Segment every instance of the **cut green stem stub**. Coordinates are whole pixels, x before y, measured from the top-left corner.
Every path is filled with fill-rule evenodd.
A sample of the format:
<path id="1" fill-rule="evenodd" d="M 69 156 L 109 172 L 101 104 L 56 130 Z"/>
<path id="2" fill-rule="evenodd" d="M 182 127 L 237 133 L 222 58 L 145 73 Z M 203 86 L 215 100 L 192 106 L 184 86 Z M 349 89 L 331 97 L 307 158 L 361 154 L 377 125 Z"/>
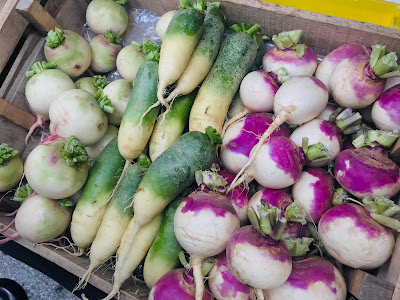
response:
<path id="1" fill-rule="evenodd" d="M 294 257 L 305 256 L 309 250 L 309 247 L 313 240 L 312 238 L 308 238 L 304 237 L 302 238 L 294 238 L 284 239 L 283 241 L 288 249 L 291 256 Z"/>
<path id="2" fill-rule="evenodd" d="M 396 219 L 386 216 L 380 214 L 370 213 L 371 217 L 377 222 L 382 225 L 396 230 L 396 231 L 400 232 L 400 221 Z"/>
<path id="3" fill-rule="evenodd" d="M 151 161 L 149 157 L 148 159 L 148 156 L 142 153 L 143 154 L 140 154 L 137 160 L 140 165 L 145 167 L 149 167 L 150 166 L 152 162 Z"/>
<path id="4" fill-rule="evenodd" d="M 93 78 L 93 85 L 98 89 L 103 89 L 107 84 L 107 80 L 106 76 L 102 75 L 95 75 Z"/>
<path id="5" fill-rule="evenodd" d="M 61 152 L 62 156 L 66 161 L 67 164 L 70 165 L 86 163 L 87 163 L 90 167 L 93 163 L 89 157 L 84 146 L 83 145 L 76 137 L 72 136 L 67 141 L 64 146 L 64 147 Z"/>
<path id="6" fill-rule="evenodd" d="M 372 47 L 372 51 L 370 56 L 370 60 L 369 64 L 372 69 L 376 75 L 382 78 L 388 78 L 396 76 L 400 73 L 397 62 L 398 57 L 395 52 L 391 52 L 385 55 L 386 47 L 382 45 L 378 44 L 373 46 Z"/>
<path id="7" fill-rule="evenodd" d="M 306 214 L 304 210 L 301 206 L 301 205 L 296 202 L 293 202 L 293 203 L 286 207 L 285 214 L 285 218 L 290 221 L 300 223 L 303 225 L 304 225 L 307 223 L 306 218 Z"/>
<path id="8" fill-rule="evenodd" d="M 391 217 L 400 212 L 400 206 L 396 205 L 393 201 L 388 198 L 381 196 L 371 197 L 373 196 L 367 196 L 362 199 L 362 202 L 365 209 L 369 211 L 372 214 L 379 214 L 383 216 L 390 217 Z"/>
<path id="9" fill-rule="evenodd" d="M 19 151 L 17 150 L 12 149 L 14 148 L 7 146 L 9 145 L 5 143 L 1 143 L 3 144 L 0 144 L 0 165 L 4 164 L 9 161 L 14 157 L 17 156 Z"/>
<path id="10" fill-rule="evenodd" d="M 235 24 L 231 26 L 231 29 L 236 32 L 243 32 L 251 36 L 255 41 L 257 45 L 257 47 L 259 47 L 261 43 L 261 41 L 270 39 L 266 35 L 262 35 L 260 31 L 260 25 L 256 24 L 252 26 L 249 24 L 245 23 L 241 23 L 241 25 Z"/>
<path id="11" fill-rule="evenodd" d="M 205 131 L 205 133 L 209 138 L 212 144 L 218 145 L 222 144 L 222 138 L 220 134 L 219 134 L 217 130 L 210 126 L 208 126 Z"/>
<path id="12" fill-rule="evenodd" d="M 348 196 L 347 192 L 342 188 L 339 188 L 335 190 L 332 200 L 332 205 L 335 206 L 339 205 L 340 204 L 344 203 L 345 200 Z"/>
<path id="13" fill-rule="evenodd" d="M 260 234 L 264 236 L 268 236 L 276 240 L 280 240 L 286 227 L 287 221 L 283 215 L 281 210 L 275 207 L 271 207 L 267 204 L 257 206 L 257 212 L 251 205 L 248 209 L 248 214 L 250 221 L 253 226 Z"/>
<path id="14" fill-rule="evenodd" d="M 359 130 L 362 117 L 360 113 L 358 112 L 354 113 L 351 108 L 347 108 L 342 111 L 336 116 L 335 121 L 336 124 L 343 133 L 348 134 L 353 133 Z"/>
<path id="15" fill-rule="evenodd" d="M 226 180 L 222 176 L 218 174 L 216 169 L 210 169 L 212 170 L 208 170 L 204 171 L 198 170 L 195 172 L 195 176 L 196 182 L 199 187 L 202 185 L 215 192 L 221 193 L 225 193 L 229 186 L 228 185 Z"/>
<path id="16" fill-rule="evenodd" d="M 56 26 L 53 32 L 53 30 L 49 31 L 46 37 L 46 45 L 51 48 L 55 48 L 62 44 L 63 43 L 65 39 L 63 35 L 63 30 L 57 27 Z"/>
<path id="17" fill-rule="evenodd" d="M 316 162 L 325 160 L 330 159 L 330 155 L 325 145 L 320 142 L 317 143 L 307 147 L 307 151 L 305 153 L 308 160 L 312 162 Z"/>
<path id="18" fill-rule="evenodd" d="M 70 208 L 76 205 L 75 204 L 72 200 L 71 200 L 67 198 L 65 199 L 63 199 L 59 201 L 60 205 L 65 208 Z"/>
<path id="19" fill-rule="evenodd" d="M 304 56 L 305 52 L 305 45 L 303 44 L 298 44 L 300 40 L 302 34 L 302 30 L 295 30 L 291 31 L 288 31 L 279 33 L 278 35 L 273 35 L 272 40 L 279 49 L 282 50 L 288 49 L 295 50 L 298 57 L 301 58 Z"/>
<path id="20" fill-rule="evenodd" d="M 128 0 L 114 0 L 115 3 L 122 5 L 126 4 Z"/>
<path id="21" fill-rule="evenodd" d="M 98 89 L 98 91 L 96 97 L 95 97 L 100 106 L 102 110 L 108 113 L 113 113 L 115 109 L 114 108 L 111 102 L 111 101 L 103 91 L 102 89 Z"/>
<path id="22" fill-rule="evenodd" d="M 29 184 L 26 184 L 26 185 L 19 187 L 16 191 L 13 198 L 14 201 L 22 202 L 35 192 L 34 191 Z"/>
<path id="23" fill-rule="evenodd" d="M 32 65 L 31 70 L 27 71 L 26 74 L 27 77 L 32 77 L 32 76 L 41 72 L 48 69 L 52 69 L 56 67 L 56 64 L 53 62 L 48 62 L 45 61 L 41 62 L 36 62 Z"/>
<path id="24" fill-rule="evenodd" d="M 121 43 L 121 39 L 119 35 L 116 33 L 115 33 L 110 29 L 108 29 L 105 34 L 105 39 L 110 43 L 116 44 L 120 44 Z"/>

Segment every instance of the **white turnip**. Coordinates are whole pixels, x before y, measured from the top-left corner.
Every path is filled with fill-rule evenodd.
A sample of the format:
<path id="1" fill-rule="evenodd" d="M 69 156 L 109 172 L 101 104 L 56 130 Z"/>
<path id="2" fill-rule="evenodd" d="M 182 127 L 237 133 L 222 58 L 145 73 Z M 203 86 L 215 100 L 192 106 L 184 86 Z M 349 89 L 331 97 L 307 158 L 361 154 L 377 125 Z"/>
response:
<path id="1" fill-rule="evenodd" d="M 23 164 L 21 159 L 18 155 L 18 151 L 8 146 L 8 144 L 2 143 L 0 146 L 0 192 L 4 192 L 7 191 L 13 187 L 20 181 L 23 174 Z"/>

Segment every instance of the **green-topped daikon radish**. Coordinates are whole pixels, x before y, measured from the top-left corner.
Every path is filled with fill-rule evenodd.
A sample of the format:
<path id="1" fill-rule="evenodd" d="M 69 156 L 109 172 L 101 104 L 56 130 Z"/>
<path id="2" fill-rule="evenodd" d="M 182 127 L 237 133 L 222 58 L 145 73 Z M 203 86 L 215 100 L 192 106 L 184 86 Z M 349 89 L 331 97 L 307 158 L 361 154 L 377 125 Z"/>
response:
<path id="1" fill-rule="evenodd" d="M 117 140 L 113 139 L 104 149 L 94 164 L 92 168 L 87 181 L 85 185 L 81 196 L 74 211 L 71 226 L 71 236 L 74 242 L 80 249 L 82 253 L 86 247 L 90 245 L 94 239 L 100 226 L 110 198 L 117 182 L 120 177 L 125 161 L 118 151 Z"/>
<path id="2" fill-rule="evenodd" d="M 195 91 L 188 95 L 182 96 L 176 99 L 173 104 L 170 111 L 166 115 L 164 120 L 159 120 L 157 121 L 150 139 L 149 146 L 149 154 L 152 161 L 154 161 L 158 156 L 172 145 L 182 134 L 186 125 L 187 125 L 191 108 L 195 99 L 197 91 Z"/>
<path id="3" fill-rule="evenodd" d="M 187 195 L 191 193 L 194 190 L 190 189 L 189 190 L 180 195 L 171 202 L 166 208 L 163 213 L 163 217 L 160 229 L 152 245 L 149 250 L 145 260 L 143 272 L 144 281 L 149 288 L 152 288 L 157 281 L 164 275 L 179 265 L 179 254 L 182 250 L 182 248 L 175 236 L 174 229 L 174 219 L 175 213 L 179 205 Z"/>
<path id="4" fill-rule="evenodd" d="M 170 147 L 159 156 L 152 164 L 147 171 L 133 199 L 133 205 L 135 216 L 131 221 L 127 230 L 124 235 L 128 236 L 127 247 L 118 249 L 117 264 L 124 265 L 124 263 L 130 259 L 129 255 L 129 251 L 137 233 L 165 209 L 165 207 L 176 197 L 190 186 L 195 180 L 195 171 L 206 169 L 216 160 L 216 144 L 221 144 L 221 137 L 212 127 L 206 129 L 206 134 L 199 132 L 189 132 L 183 135 Z"/>
<path id="5" fill-rule="evenodd" d="M 83 77 L 76 81 L 74 86 L 78 89 L 84 90 L 90 93 L 95 97 L 96 97 L 98 90 L 99 89 L 103 89 L 107 84 L 107 78 L 104 76 L 98 75 L 93 76 L 95 77 Z"/>
<path id="6" fill-rule="evenodd" d="M 113 139 L 117 137 L 118 133 L 118 128 L 112 125 L 109 125 L 105 134 L 96 144 L 89 146 L 85 147 L 87 152 L 89 156 L 92 160 L 97 160 L 103 150 Z"/>
<path id="7" fill-rule="evenodd" d="M 257 53 L 257 46 L 261 37 L 259 33 L 259 25 L 251 26 L 243 23 L 241 27 L 237 25 L 232 26 L 235 32 L 230 35 L 224 40 L 217 58 L 213 66 L 201 86 L 194 103 L 190 114 L 189 123 L 189 130 L 204 132 L 207 127 L 210 126 L 216 129 L 221 134 L 222 128 L 224 122 L 231 102 L 236 93 L 243 78 L 246 75 L 254 61 Z"/>
<path id="8" fill-rule="evenodd" d="M 177 81 L 185 69 L 195 48 L 198 43 L 203 31 L 204 25 L 204 14 L 205 4 L 203 0 L 198 0 L 191 8 L 190 1 L 180 0 L 180 10 L 174 16 L 171 21 L 163 38 L 162 46 L 160 55 L 159 78 L 159 84 L 157 94 L 158 104 L 169 105 L 165 102 L 164 95 L 167 87 Z"/>
<path id="9" fill-rule="evenodd" d="M 207 7 L 206 14 L 204 21 L 204 31 L 185 69 L 179 78 L 174 89 L 165 100 L 168 103 L 180 95 L 186 95 L 192 92 L 196 87 L 200 85 L 210 70 L 218 54 L 223 38 L 225 27 L 225 17 L 224 15 L 217 5 L 211 5 Z"/>
<path id="10" fill-rule="evenodd" d="M 20 181 L 23 174 L 23 164 L 21 159 L 18 155 L 18 150 L 14 150 L 13 148 L 9 147 L 5 142 L 0 145 L 0 192 L 4 192 L 10 189 L 16 185 Z"/>
<path id="11" fill-rule="evenodd" d="M 131 207 L 126 209 L 130 204 L 135 193 L 150 163 L 149 159 L 144 155 L 138 159 L 138 163 L 129 166 L 115 191 L 113 196 L 108 205 L 103 218 L 101 225 L 91 246 L 90 251 L 90 264 L 88 269 L 79 282 L 75 290 L 84 287 L 87 283 L 92 272 L 116 253 L 121 242 L 121 239 L 133 216 L 133 212 Z"/>
<path id="12" fill-rule="evenodd" d="M 128 252 L 127 259 L 122 262 L 121 260 L 117 260 L 117 261 L 113 278 L 114 279 L 113 288 L 109 295 L 102 300 L 111 300 L 118 293 L 121 286 L 128 278 L 130 278 L 133 272 L 138 266 L 144 258 L 156 236 L 161 225 L 162 215 L 160 214 L 151 221 L 142 227 L 134 238 L 132 243 L 130 243 L 130 233 L 135 223 L 130 222 L 123 236 L 116 256 L 119 257 L 121 252 Z"/>

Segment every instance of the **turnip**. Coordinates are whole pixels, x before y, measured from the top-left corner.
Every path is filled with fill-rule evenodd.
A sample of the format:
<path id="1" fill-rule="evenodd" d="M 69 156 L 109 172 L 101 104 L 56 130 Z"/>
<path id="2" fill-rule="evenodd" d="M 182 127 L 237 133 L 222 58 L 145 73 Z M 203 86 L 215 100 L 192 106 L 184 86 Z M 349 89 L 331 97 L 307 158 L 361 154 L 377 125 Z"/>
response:
<path id="1" fill-rule="evenodd" d="M 176 10 L 172 10 L 163 14 L 157 22 L 156 27 L 156 33 L 160 40 L 163 40 L 165 33 L 171 21 L 174 16 L 178 11 Z"/>
<path id="2" fill-rule="evenodd" d="M 373 103 L 383 91 L 386 79 L 390 74 L 397 66 L 397 56 L 393 51 L 385 56 L 385 47 L 381 45 L 372 46 L 372 52 L 370 56 L 360 55 L 344 59 L 336 66 L 329 79 L 329 88 L 335 101 L 342 107 L 355 108 L 363 108 Z"/>
<path id="3" fill-rule="evenodd" d="M 90 146 L 86 146 L 85 148 L 89 157 L 93 160 L 96 160 L 99 156 L 104 148 L 108 145 L 110 141 L 117 137 L 118 132 L 118 128 L 112 125 L 109 125 L 107 130 L 103 137 L 95 144 L 94 144 Z"/>
<path id="4" fill-rule="evenodd" d="M 43 122 L 49 120 L 49 109 L 50 105 L 57 97 L 62 92 L 76 88 L 71 78 L 61 70 L 53 69 L 56 65 L 51 62 L 37 62 L 32 65 L 32 69 L 25 74 L 30 78 L 26 84 L 25 89 L 25 94 L 31 110 L 36 116 L 37 120 L 31 127 L 26 137 L 25 141 L 26 145 L 29 138 L 37 127 L 43 126 Z"/>
<path id="5" fill-rule="evenodd" d="M 108 127 L 108 121 L 106 116 L 93 96 L 88 92 L 77 89 L 73 89 L 62 93 L 51 103 L 49 111 L 50 121 L 50 129 L 52 133 L 56 132 L 59 136 L 67 138 L 73 135 L 77 137 L 85 146 L 92 145 L 99 141 L 104 135 Z"/>
<path id="6" fill-rule="evenodd" d="M 348 149 L 340 152 L 335 161 L 334 175 L 338 182 L 349 192 L 358 198 L 362 198 L 366 196 L 383 196 L 390 197 L 398 193 L 400 189 L 400 169 L 393 161 L 389 159 L 387 155 L 383 149 L 377 147 L 373 148 L 367 147 L 363 147 L 358 149 Z"/>
<path id="7" fill-rule="evenodd" d="M 384 90 L 385 91 L 394 86 L 400 84 L 400 76 L 398 76 L 389 78 L 386 80 L 386 84 Z"/>
<path id="8" fill-rule="evenodd" d="M 15 221 L 16 230 L 21 237 L 33 243 L 39 243 L 51 240 L 62 234 L 68 227 L 71 220 L 71 211 L 70 207 L 74 204 L 69 200 L 64 200 L 58 201 L 47 198 L 37 194 L 24 200 L 17 213 Z"/>
<path id="9" fill-rule="evenodd" d="M 95 75 L 97 76 L 91 77 L 83 77 L 76 81 L 75 84 L 76 88 L 84 90 L 90 93 L 91 93 L 95 98 L 98 92 L 98 89 L 103 89 L 107 84 L 107 78 L 104 76 Z"/>
<path id="10" fill-rule="evenodd" d="M 105 34 L 107 30 L 111 29 L 114 32 L 120 35 L 126 30 L 128 23 L 128 16 L 126 10 L 119 4 L 112 0 L 94 0 L 89 3 L 86 12 L 86 20 L 91 30 L 97 34 Z"/>
<path id="11" fill-rule="evenodd" d="M 318 233 L 321 241 L 328 252 L 335 259 L 343 264 L 354 268 L 369 269 L 373 269 L 380 266 L 389 258 L 392 253 L 394 245 L 394 238 L 392 233 L 372 219 L 368 212 L 361 206 L 344 203 L 336 206 L 327 211 L 320 220 L 318 226 Z"/>
<path id="12" fill-rule="evenodd" d="M 335 68 L 342 60 L 356 56 L 361 55 L 369 56 L 370 50 L 366 47 L 362 45 L 358 44 L 345 44 L 335 49 L 326 55 L 317 68 L 315 73 L 315 77 L 321 80 L 325 85 L 330 92 L 329 85 L 329 80 L 332 73 Z"/>
<path id="13" fill-rule="evenodd" d="M 321 168 L 310 168 L 303 171 L 299 179 L 292 187 L 292 196 L 294 201 L 300 204 L 306 213 L 306 219 L 310 222 L 317 223 L 321 217 L 328 209 L 332 207 L 332 200 L 334 189 L 334 181 L 331 175 L 327 173 L 327 171 Z"/>
<path id="14" fill-rule="evenodd" d="M 203 298 L 204 288 L 203 276 L 201 272 L 201 266 L 204 259 L 208 257 L 217 255 L 224 250 L 230 237 L 240 226 L 240 221 L 232 205 L 227 197 L 221 194 L 212 191 L 206 192 L 201 190 L 197 190 L 184 199 L 177 209 L 174 220 L 174 229 L 177 240 L 186 251 L 190 254 L 196 286 L 196 300 L 200 300 Z"/>
<path id="15" fill-rule="evenodd" d="M 241 168 L 245 165 L 249 158 L 250 153 L 253 147 L 258 143 L 260 135 L 264 133 L 273 122 L 273 115 L 268 113 L 256 113 L 247 116 L 228 127 L 223 137 L 220 155 L 222 164 L 231 171 L 235 173 L 239 172 Z M 286 124 L 282 124 L 272 133 L 271 137 L 279 136 L 290 137 L 290 131 Z"/>
<path id="16" fill-rule="evenodd" d="M 96 72 L 105 73 L 110 71 L 116 67 L 116 60 L 119 53 L 122 48 L 120 44 L 121 40 L 119 36 L 110 30 L 107 30 L 105 35 L 98 35 L 90 41 L 90 46 L 92 54 L 90 66 L 92 70 Z"/>
<path id="17" fill-rule="evenodd" d="M 25 176 L 29 184 L 38 194 L 51 199 L 62 199 L 70 196 L 77 192 L 84 184 L 88 175 L 90 160 L 88 157 L 83 145 L 73 136 L 67 142 L 59 138 L 52 142 L 42 143 L 32 150 L 26 159 L 24 167 L 25 171 Z"/>
<path id="18" fill-rule="evenodd" d="M 132 92 L 132 87 L 128 80 L 122 79 L 113 81 L 105 87 L 103 91 L 104 93 L 110 100 L 115 111 L 111 114 L 107 113 L 107 116 L 110 124 L 117 126 L 119 126 L 126 109 L 130 96 Z"/>
<path id="19" fill-rule="evenodd" d="M 214 297 L 218 300 L 250 300 L 250 287 L 242 283 L 234 276 L 229 268 L 225 253 L 223 252 L 217 256 L 217 261 L 211 270 L 209 274 L 208 284 L 211 292 Z"/>
<path id="20" fill-rule="evenodd" d="M 312 49 L 303 44 L 298 44 L 302 34 L 302 30 L 294 30 L 292 31 L 282 32 L 272 37 L 272 41 L 277 45 L 273 47 L 268 51 L 267 51 L 263 58 L 263 70 L 267 72 L 274 72 L 283 66 L 287 71 L 290 76 L 308 75 L 310 76 L 314 74 L 318 64 L 317 56 L 312 50 Z"/>
<path id="21" fill-rule="evenodd" d="M 80 35 L 72 31 L 66 30 L 64 31 L 56 27 L 54 31 L 49 32 L 46 38 L 46 44 L 44 47 L 44 53 L 47 61 L 53 62 L 58 66 L 56 67 L 72 77 L 76 77 L 84 73 L 89 67 L 91 60 L 91 51 L 88 42 Z"/>
<path id="22" fill-rule="evenodd" d="M 271 300 L 293 299 L 294 300 L 345 300 L 347 293 L 345 280 L 337 268 L 329 261 L 319 257 L 311 256 L 300 260 L 293 261 L 292 271 L 286 282 L 281 286 L 271 289 L 263 290 L 266 299 Z"/>
<path id="23" fill-rule="evenodd" d="M 150 292 L 148 300 L 159 300 L 174 299 L 191 300 L 195 298 L 195 285 L 192 270 L 189 271 L 183 268 L 179 268 L 171 271 L 164 275 L 153 287 Z M 205 300 L 209 300 L 213 299 L 212 295 L 206 291 L 200 299 Z"/>
<path id="24" fill-rule="evenodd" d="M 13 187 L 20 181 L 23 174 L 23 163 L 21 159 L 18 155 L 18 151 L 8 146 L 8 144 L 2 143 L 0 146 L 0 192 L 4 192 L 7 191 Z"/>
<path id="25" fill-rule="evenodd" d="M 304 138 L 308 139 L 308 145 L 312 145 L 306 149 L 303 147 L 303 150 L 310 161 L 307 165 L 314 166 L 324 166 L 335 159 L 342 149 L 343 146 L 342 141 L 342 135 L 340 129 L 336 125 L 324 120 L 314 119 L 302 125 L 294 130 L 290 137 L 290 138 L 297 146 L 301 147 L 304 146 Z M 321 147 L 313 146 L 319 143 L 322 144 L 327 151 L 327 155 L 325 157 L 321 157 Z M 321 158 L 315 160 L 316 156 Z"/>
<path id="26" fill-rule="evenodd" d="M 380 129 L 389 131 L 396 130 L 400 130 L 400 85 L 396 85 L 382 93 L 372 107 L 371 116 L 374 123 Z"/>
<path id="27" fill-rule="evenodd" d="M 259 155 L 264 143 L 279 126 L 285 122 L 289 124 L 301 124 L 311 120 L 319 115 L 325 108 L 328 102 L 328 93 L 324 84 L 319 80 L 310 76 L 297 76 L 289 79 L 280 87 L 275 96 L 274 103 L 274 112 L 276 117 L 273 122 L 263 134 L 256 145 L 253 149 L 249 159 L 245 165 L 241 169 L 232 183 L 230 189 L 243 182 L 249 179 L 253 176 L 253 168 L 262 168 L 257 165 L 256 159 Z"/>
<path id="28" fill-rule="evenodd" d="M 335 106 L 332 104 L 328 103 L 324 110 L 321 112 L 322 113 L 315 118 L 318 119 L 328 121 L 330 120 L 330 117 L 335 110 L 336 110 L 336 106 Z"/>

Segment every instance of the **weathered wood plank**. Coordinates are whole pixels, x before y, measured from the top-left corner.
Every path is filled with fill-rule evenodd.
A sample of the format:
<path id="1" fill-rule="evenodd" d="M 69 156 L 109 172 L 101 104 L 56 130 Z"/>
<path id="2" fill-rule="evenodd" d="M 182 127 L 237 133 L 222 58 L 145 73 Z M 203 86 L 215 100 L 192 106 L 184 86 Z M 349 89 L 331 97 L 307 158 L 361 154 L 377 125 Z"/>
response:
<path id="1" fill-rule="evenodd" d="M 8 102 L 2 98 L 0 96 L 0 116 L 4 117 L 8 120 L 24 128 L 29 130 L 30 127 L 35 123 L 36 119 L 37 118 L 33 115 Z"/>

